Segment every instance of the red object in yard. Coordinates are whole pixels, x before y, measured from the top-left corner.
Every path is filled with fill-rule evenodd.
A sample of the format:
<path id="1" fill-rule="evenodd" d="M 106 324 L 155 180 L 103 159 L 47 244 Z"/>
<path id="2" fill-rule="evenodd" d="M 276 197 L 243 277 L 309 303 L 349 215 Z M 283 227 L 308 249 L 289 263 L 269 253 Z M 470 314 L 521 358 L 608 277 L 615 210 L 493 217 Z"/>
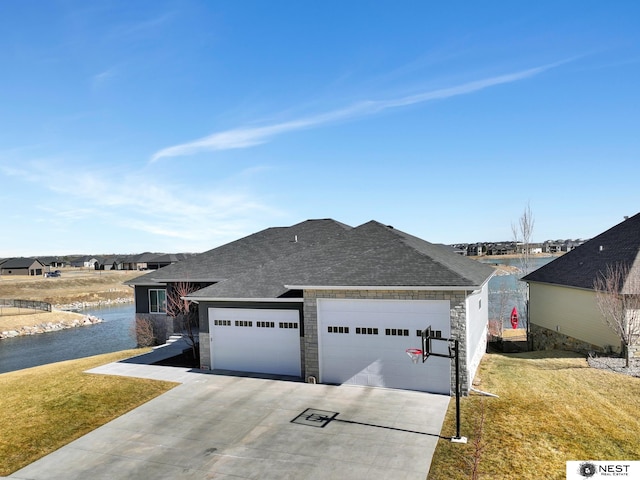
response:
<path id="1" fill-rule="evenodd" d="M 513 329 L 517 329 L 518 323 L 518 313 L 516 307 L 514 307 L 511 313 L 510 321 Z"/>

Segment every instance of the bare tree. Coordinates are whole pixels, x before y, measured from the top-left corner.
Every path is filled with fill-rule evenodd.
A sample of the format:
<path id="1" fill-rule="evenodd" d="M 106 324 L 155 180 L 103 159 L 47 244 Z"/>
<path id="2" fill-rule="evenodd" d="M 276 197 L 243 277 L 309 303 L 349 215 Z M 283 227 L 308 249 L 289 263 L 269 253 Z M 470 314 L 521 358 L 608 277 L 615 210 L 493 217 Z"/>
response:
<path id="1" fill-rule="evenodd" d="M 167 294 L 167 298 L 166 313 L 175 320 L 177 321 L 183 337 L 191 349 L 194 363 L 197 361 L 198 351 L 198 340 L 197 336 L 198 328 L 198 312 L 192 302 L 183 298 L 200 289 L 191 282 L 178 282 L 171 285 Z"/>
<path id="2" fill-rule="evenodd" d="M 516 248 L 519 254 L 520 268 L 523 276 L 531 272 L 531 240 L 535 221 L 529 204 L 527 204 L 517 224 L 512 223 L 511 228 L 514 242 L 516 243 Z"/>
<path id="3" fill-rule="evenodd" d="M 531 272 L 532 268 L 531 255 L 531 242 L 535 221 L 528 202 L 517 224 L 512 223 L 511 227 L 514 241 L 518 252 L 519 266 L 520 272 L 519 279 Z M 527 332 L 531 331 L 529 325 L 530 325 L 528 311 L 528 288 L 526 283 L 519 281 L 517 284 L 517 297 L 522 300 L 525 309 L 524 314 L 527 325 Z"/>
<path id="4" fill-rule="evenodd" d="M 137 345 L 139 347 L 147 347 L 152 346 L 157 344 L 157 340 L 154 332 L 152 323 L 149 319 L 145 318 L 136 318 L 134 323 L 131 328 L 132 332 L 136 339 Z"/>
<path id="5" fill-rule="evenodd" d="M 635 344 L 640 338 L 640 275 L 637 270 L 631 270 L 624 264 L 617 263 L 613 265 L 607 265 L 605 271 L 599 273 L 594 282 L 594 289 L 596 293 L 596 302 L 607 326 L 613 330 L 620 339 L 626 361 L 626 367 L 630 366 L 631 353 L 629 346 Z"/>

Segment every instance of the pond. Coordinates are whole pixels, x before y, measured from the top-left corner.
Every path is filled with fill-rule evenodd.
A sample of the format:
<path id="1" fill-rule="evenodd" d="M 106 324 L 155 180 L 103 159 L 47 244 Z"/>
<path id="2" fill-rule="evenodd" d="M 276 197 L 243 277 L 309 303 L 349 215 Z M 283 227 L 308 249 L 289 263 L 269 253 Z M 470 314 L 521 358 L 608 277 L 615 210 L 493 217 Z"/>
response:
<path id="1" fill-rule="evenodd" d="M 80 313 L 93 315 L 103 319 L 103 322 L 94 325 L 68 329 L 34 335 L 9 338 L 0 340 L 0 373 L 23 369 L 50 363 L 80 358 L 134 348 L 136 343 L 132 328 L 135 316 L 133 304 L 128 304 L 110 307 L 82 310 Z"/>
<path id="2" fill-rule="evenodd" d="M 526 328 L 526 322 L 524 298 L 526 283 L 520 281 L 521 273 L 505 275 L 496 275 L 489 281 L 489 320 L 502 320 L 503 328 L 512 328 L 510 322 L 510 315 L 513 307 L 516 307 L 519 314 L 519 328 Z M 478 258 L 479 262 L 495 265 L 498 264 L 520 268 L 520 258 L 503 257 L 494 257 Z M 545 257 L 531 257 L 531 272 L 545 265 L 556 258 L 558 256 L 549 256 Z"/>

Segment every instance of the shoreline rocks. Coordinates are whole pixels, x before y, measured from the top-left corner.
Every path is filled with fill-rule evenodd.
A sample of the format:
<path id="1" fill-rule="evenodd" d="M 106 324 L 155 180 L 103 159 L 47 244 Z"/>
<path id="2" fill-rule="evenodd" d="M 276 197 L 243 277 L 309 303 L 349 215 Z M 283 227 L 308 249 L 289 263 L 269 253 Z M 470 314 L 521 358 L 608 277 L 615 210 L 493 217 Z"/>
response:
<path id="1" fill-rule="evenodd" d="M 76 319 L 57 322 L 47 322 L 32 326 L 25 326 L 12 330 L 0 332 L 0 339 L 17 337 L 18 336 L 32 335 L 56 331 L 66 329 L 92 325 L 102 322 L 102 319 L 91 315 L 87 315 Z"/>
<path id="2" fill-rule="evenodd" d="M 75 302 L 67 304 L 57 304 L 52 306 L 58 310 L 71 311 L 75 312 L 89 308 L 98 308 L 107 306 L 120 305 L 122 304 L 133 303 L 133 298 L 116 298 L 118 299 L 101 300 L 89 302 Z"/>

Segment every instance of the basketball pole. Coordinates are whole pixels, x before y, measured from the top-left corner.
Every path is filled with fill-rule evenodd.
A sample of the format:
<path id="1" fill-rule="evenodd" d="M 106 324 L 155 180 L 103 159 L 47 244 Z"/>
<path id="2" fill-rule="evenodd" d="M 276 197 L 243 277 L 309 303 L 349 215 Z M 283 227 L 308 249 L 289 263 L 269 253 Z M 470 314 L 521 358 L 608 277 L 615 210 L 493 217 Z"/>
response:
<path id="1" fill-rule="evenodd" d="M 467 438 L 460 435 L 461 416 L 460 413 L 460 395 L 461 397 L 460 380 L 459 351 L 459 339 L 453 339 L 453 356 L 451 350 L 451 343 L 449 343 L 449 355 L 434 353 L 431 352 L 431 340 L 437 340 L 451 342 L 452 339 L 446 338 L 431 338 L 431 327 L 429 327 L 423 331 L 423 364 L 429 356 L 437 356 L 451 359 L 453 358 L 455 362 L 455 374 L 456 416 L 456 436 L 451 438 L 451 442 L 458 443 L 467 443 Z"/>
<path id="2" fill-rule="evenodd" d="M 461 422 L 460 413 L 460 383 L 459 360 L 459 340 L 455 338 L 454 343 L 455 367 L 456 383 L 455 381 L 456 397 L 456 436 L 451 439 L 452 442 L 461 443 L 467 443 L 467 438 L 460 435 L 460 426 Z"/>

